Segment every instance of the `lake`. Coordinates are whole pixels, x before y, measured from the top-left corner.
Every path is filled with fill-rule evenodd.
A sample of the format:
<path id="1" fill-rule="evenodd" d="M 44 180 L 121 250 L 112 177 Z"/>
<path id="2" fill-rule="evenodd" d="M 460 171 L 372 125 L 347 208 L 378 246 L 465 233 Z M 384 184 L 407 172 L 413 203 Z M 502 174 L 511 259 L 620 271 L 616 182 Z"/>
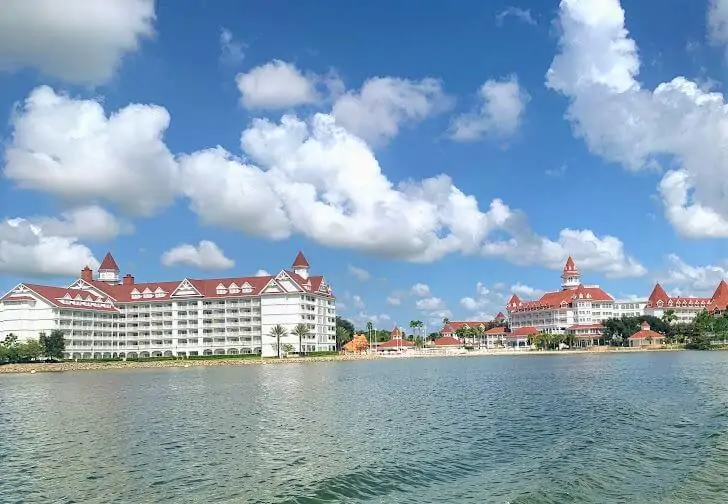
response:
<path id="1" fill-rule="evenodd" d="M 364 503 L 669 503 L 725 503 L 728 497 L 728 352 L 662 352 L 611 355 L 518 356 L 406 359 L 257 366 L 231 366 L 15 375 L 0 375 L 0 502 L 5 503 Z"/>

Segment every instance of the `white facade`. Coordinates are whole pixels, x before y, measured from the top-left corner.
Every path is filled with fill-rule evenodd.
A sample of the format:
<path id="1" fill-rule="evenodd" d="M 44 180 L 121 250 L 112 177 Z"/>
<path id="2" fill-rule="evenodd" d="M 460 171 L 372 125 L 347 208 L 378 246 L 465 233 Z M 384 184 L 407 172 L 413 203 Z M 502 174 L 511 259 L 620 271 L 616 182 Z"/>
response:
<path id="1" fill-rule="evenodd" d="M 120 284 L 118 272 L 99 271 L 99 279 L 93 280 L 82 272 L 82 277 L 67 288 L 20 284 L 0 299 L 0 340 L 12 332 L 22 341 L 59 329 L 65 332 L 67 358 L 135 358 L 171 356 L 258 354 L 273 356 L 277 354 L 276 341 L 270 334 L 272 327 L 282 325 L 288 333 L 280 344 L 290 344 L 295 352 L 335 351 L 335 299 L 322 276 L 309 277 L 307 261 L 304 266 L 294 267 L 293 271 L 283 270 L 276 276 L 196 280 L 136 284 L 129 274 Z M 299 338 L 292 333 L 297 324 L 305 324 L 309 331 L 299 350 Z"/>
<path id="2" fill-rule="evenodd" d="M 523 301 L 514 293 L 507 305 L 511 330 L 532 327 L 546 333 L 563 334 L 571 330 L 576 334 L 591 337 L 594 331 L 592 326 L 615 316 L 615 305 L 622 306 L 597 285 L 585 285 L 581 283 L 581 274 L 570 256 L 564 267 L 561 277 L 561 290 L 545 293 L 539 300 Z"/>

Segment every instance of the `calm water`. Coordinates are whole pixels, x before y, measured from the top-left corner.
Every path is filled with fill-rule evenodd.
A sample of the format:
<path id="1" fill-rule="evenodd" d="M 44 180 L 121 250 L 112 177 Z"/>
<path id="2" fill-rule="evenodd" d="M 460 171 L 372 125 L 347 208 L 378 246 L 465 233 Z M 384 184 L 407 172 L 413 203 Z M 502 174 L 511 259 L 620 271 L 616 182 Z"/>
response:
<path id="1" fill-rule="evenodd" d="M 213 503 L 560 503 L 722 503 L 728 501 L 728 352 L 681 353 L 421 359 L 382 361 L 21 375 L 0 375 L 0 503 Z"/>

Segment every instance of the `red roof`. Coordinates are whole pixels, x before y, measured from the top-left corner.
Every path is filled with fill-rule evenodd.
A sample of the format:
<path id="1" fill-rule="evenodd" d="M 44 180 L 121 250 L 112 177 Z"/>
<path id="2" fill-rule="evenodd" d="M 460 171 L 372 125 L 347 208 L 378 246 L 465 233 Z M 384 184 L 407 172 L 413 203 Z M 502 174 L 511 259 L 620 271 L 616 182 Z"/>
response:
<path id="1" fill-rule="evenodd" d="M 580 275 L 578 268 L 577 268 L 573 259 L 570 255 L 567 260 L 563 269 L 563 276 L 569 276 Z"/>
<path id="2" fill-rule="evenodd" d="M 120 270 L 115 260 L 110 252 L 108 252 L 101 263 L 99 267 L 99 271 L 114 271 L 118 272 Z"/>
<path id="3" fill-rule="evenodd" d="M 712 297 L 709 303 L 706 308 L 708 311 L 713 311 L 717 309 L 722 311 L 728 309 L 728 285 L 725 280 L 721 280 Z"/>
<path id="4" fill-rule="evenodd" d="M 309 268 L 310 266 L 309 262 L 307 260 L 301 251 L 299 251 L 293 262 L 292 267 L 293 268 Z"/>
<path id="5" fill-rule="evenodd" d="M 646 340 L 650 339 L 653 340 L 657 340 L 664 339 L 664 335 L 651 330 L 649 325 L 646 321 L 641 324 L 641 329 L 627 339 L 634 340 Z"/>
<path id="6" fill-rule="evenodd" d="M 661 285 L 657 283 L 654 288 L 647 301 L 646 306 L 653 308 L 657 307 L 661 308 L 686 307 L 692 307 L 700 310 L 710 303 L 711 298 L 697 297 L 684 297 L 678 296 L 672 297 L 668 295 Z M 718 288 L 715 293 L 718 294 Z M 720 285 L 718 287 L 720 290 Z"/>
<path id="7" fill-rule="evenodd" d="M 387 349 L 408 347 L 412 347 L 415 345 L 412 342 L 401 338 L 394 338 L 382 343 L 377 346 L 377 350 L 383 349 Z"/>
<path id="8" fill-rule="evenodd" d="M 455 338 L 446 336 L 444 337 L 436 338 L 433 342 L 435 346 L 454 346 L 459 347 L 463 345 L 461 341 Z"/>
<path id="9" fill-rule="evenodd" d="M 515 312 L 557 308 L 561 306 L 568 307 L 574 300 L 583 299 L 594 301 L 613 301 L 612 297 L 602 289 L 598 287 L 586 287 L 580 284 L 576 289 L 551 292 L 545 293 L 540 299 L 532 301 L 522 301 L 514 294 L 508 304 L 507 308 L 509 312 Z"/>
<path id="10" fill-rule="evenodd" d="M 541 331 L 535 327 L 531 326 L 527 326 L 517 329 L 513 329 L 509 334 L 510 337 L 525 336 L 529 336 L 535 334 L 537 334 Z"/>
<path id="11" fill-rule="evenodd" d="M 489 329 L 484 333 L 486 334 L 504 334 L 507 332 L 505 327 L 500 326 L 502 327 L 496 327 Z"/>
<path id="12" fill-rule="evenodd" d="M 102 296 L 93 292 L 77 289 L 70 289 L 32 284 L 20 284 L 45 300 L 54 307 L 84 310 L 88 310 L 112 312 L 118 312 L 118 309 L 113 305 L 113 301 L 106 296 Z M 12 300 L 17 298 L 12 291 L 3 298 Z"/>
<path id="13" fill-rule="evenodd" d="M 109 311 L 116 311 L 113 305 L 109 308 L 100 303 L 99 299 L 107 300 L 111 303 L 122 303 L 141 302 L 145 303 L 168 302 L 173 299 L 213 299 L 236 298 L 260 295 L 270 285 L 272 289 L 281 292 L 286 291 L 273 276 L 259 276 L 255 277 L 240 277 L 216 279 L 187 279 L 180 281 L 171 281 L 113 285 L 95 280 L 87 281 L 80 279 L 68 287 L 58 287 L 29 284 L 21 284 L 59 308 L 65 306 L 76 308 Z M 286 276 L 302 292 L 309 292 L 333 298 L 330 286 L 326 283 L 323 276 L 314 276 L 304 279 L 291 271 L 285 271 Z M 11 291 L 0 299 L 8 299 L 19 293 Z"/>
<path id="14" fill-rule="evenodd" d="M 504 314 L 502 312 L 498 312 L 494 320 L 504 320 L 506 318 Z"/>

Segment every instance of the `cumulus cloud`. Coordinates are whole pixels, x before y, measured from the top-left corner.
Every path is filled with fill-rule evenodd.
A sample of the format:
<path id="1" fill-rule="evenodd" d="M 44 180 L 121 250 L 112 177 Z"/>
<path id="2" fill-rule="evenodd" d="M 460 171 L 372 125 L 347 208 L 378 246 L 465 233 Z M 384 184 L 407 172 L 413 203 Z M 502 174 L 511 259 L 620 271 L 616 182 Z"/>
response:
<path id="1" fill-rule="evenodd" d="M 214 242 L 207 240 L 202 240 L 196 246 L 191 244 L 182 244 L 163 253 L 161 260 L 162 264 L 168 267 L 190 266 L 207 271 L 228 269 L 234 266 L 234 261 L 226 257 L 223 252 Z"/>
<path id="2" fill-rule="evenodd" d="M 23 188 L 39 190 L 73 201 L 92 201 L 103 199 L 133 214 L 149 215 L 157 208 L 170 205 L 177 193 L 177 163 L 162 139 L 171 118 L 165 108 L 152 105 L 129 105 L 107 117 L 101 103 L 95 100 L 78 100 L 64 94 L 57 94 L 51 87 L 41 86 L 32 91 L 11 121 L 13 133 L 5 152 L 5 176 Z"/>
<path id="3" fill-rule="evenodd" d="M 714 265 L 694 266 L 687 263 L 676 254 L 671 254 L 667 256 L 666 266 L 664 270 L 660 275 L 658 279 L 666 286 L 671 286 L 685 295 L 691 294 L 708 296 L 712 294 L 719 282 L 723 279 L 728 279 L 728 265 L 724 261 L 722 265 Z"/>
<path id="4" fill-rule="evenodd" d="M 293 64 L 279 60 L 274 60 L 252 69 L 246 73 L 239 73 L 236 79 L 238 89 L 241 95 L 241 104 L 247 109 L 280 109 L 315 103 L 321 99 L 317 86 L 318 78 L 312 74 L 305 74 Z"/>
<path id="5" fill-rule="evenodd" d="M 348 91 L 336 100 L 331 113 L 338 123 L 373 146 L 380 144 L 397 135 L 403 126 L 416 124 L 430 116 L 446 111 L 452 105 L 452 99 L 447 96 L 443 89 L 441 81 L 431 78 L 426 78 L 419 81 L 389 77 L 376 77 L 366 81 L 358 91 Z"/>
<path id="6" fill-rule="evenodd" d="M 632 171 L 653 170 L 661 157 L 669 159 L 673 168 L 665 173 L 659 187 L 665 208 L 666 217 L 682 236 L 691 238 L 728 236 L 728 167 L 728 109 L 722 94 L 711 91 L 681 75 L 650 89 L 638 81 L 640 62 L 636 44 L 625 27 L 625 12 L 618 0 L 562 0 L 559 17 L 561 29 L 560 48 L 546 76 L 547 85 L 571 99 L 567 115 L 577 135 L 583 138 L 591 151 Z M 714 42 L 724 43 L 727 38 L 726 22 L 728 10 L 725 1 L 712 1 L 708 15 L 709 35 Z"/>
<path id="7" fill-rule="evenodd" d="M 420 180 L 410 179 L 395 184 L 384 173 L 369 145 L 336 122 L 334 116 L 318 113 L 305 120 L 286 114 L 278 123 L 265 119 L 254 119 L 241 136 L 241 154 L 237 156 L 218 146 L 174 158 L 162 139 L 170 120 L 166 109 L 152 105 L 130 105 L 107 116 L 99 100 L 77 100 L 42 86 L 32 92 L 12 121 L 12 138 L 6 148 L 4 175 L 20 187 L 42 191 L 84 204 L 106 201 L 132 215 L 149 215 L 183 196 L 203 224 L 223 227 L 277 241 L 297 234 L 328 247 L 355 250 L 384 257 L 419 262 L 431 262 L 451 254 L 495 256 L 515 263 L 560 267 L 567 255 L 567 244 L 582 266 L 614 276 L 642 275 L 644 269 L 624 251 L 622 242 L 615 237 L 600 237 L 590 230 L 563 230 L 556 241 L 540 236 L 529 228 L 523 215 L 496 198 L 482 207 L 474 196 L 463 193 L 446 174 Z"/>
<path id="8" fill-rule="evenodd" d="M 263 269 L 259 269 L 255 274 L 254 276 L 258 277 L 263 276 L 271 276 L 269 272 L 267 270 Z"/>
<path id="9" fill-rule="evenodd" d="M 111 240 L 122 234 L 131 234 L 134 230 L 134 226 L 129 222 L 118 218 L 101 207 L 93 205 L 74 208 L 62 213 L 59 218 L 43 217 L 28 219 L 31 223 L 36 225 L 47 235 L 68 238 L 76 238 L 84 240 L 101 242 Z"/>
<path id="10" fill-rule="evenodd" d="M 431 292 L 429 286 L 426 284 L 420 283 L 416 283 L 418 284 L 413 285 L 410 290 L 412 294 L 418 297 L 425 297 L 429 296 Z"/>
<path id="11" fill-rule="evenodd" d="M 103 84 L 111 79 L 125 55 L 137 51 L 142 41 L 151 38 L 154 34 L 155 7 L 154 0 L 30 0 L 14 1 L 5 1 L 0 16 L 0 70 L 13 70 L 29 67 L 47 75 L 78 84 Z"/>
<path id="12" fill-rule="evenodd" d="M 451 135 L 454 140 L 461 141 L 470 141 L 477 140 L 489 134 L 498 137 L 509 137 L 515 134 L 521 124 L 527 103 L 530 101 L 530 96 L 519 84 L 515 75 L 501 81 L 493 80 L 486 81 L 479 90 L 479 99 L 480 103 L 478 109 L 456 117 L 451 124 Z"/>
<path id="13" fill-rule="evenodd" d="M 90 249 L 79 242 L 75 237 L 65 236 L 55 236 L 46 232 L 38 225 L 21 218 L 15 218 L 0 221 L 0 273 L 19 275 L 27 275 L 32 277 L 53 276 L 69 276 L 78 275 L 81 269 L 86 266 L 96 269 L 99 263 Z"/>

